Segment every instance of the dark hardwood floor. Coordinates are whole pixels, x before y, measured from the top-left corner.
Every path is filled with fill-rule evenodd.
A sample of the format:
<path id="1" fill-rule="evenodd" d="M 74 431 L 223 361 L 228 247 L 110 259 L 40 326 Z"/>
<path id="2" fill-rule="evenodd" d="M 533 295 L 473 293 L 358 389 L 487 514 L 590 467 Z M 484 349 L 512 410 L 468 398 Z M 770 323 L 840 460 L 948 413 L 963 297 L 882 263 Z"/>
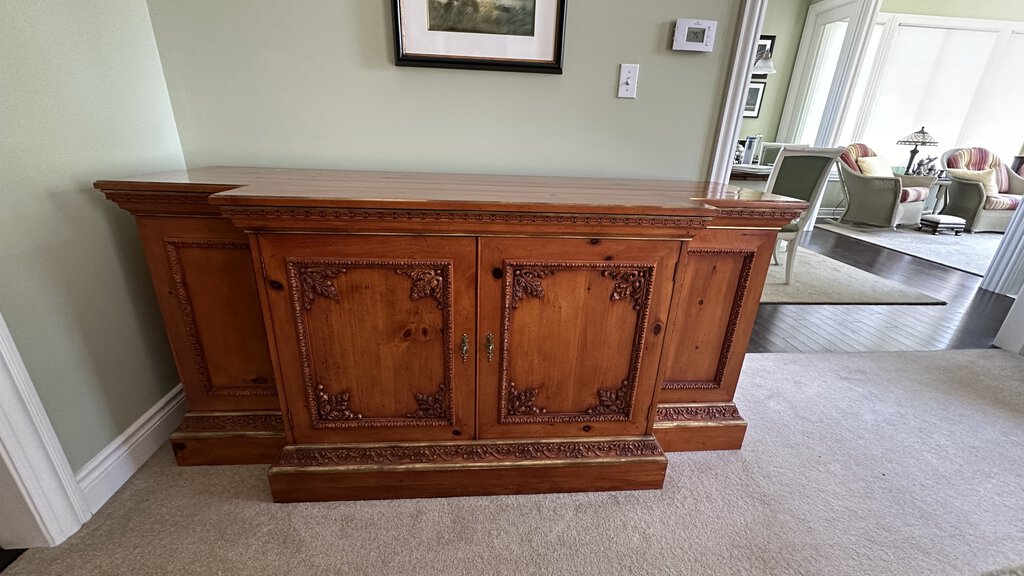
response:
<path id="1" fill-rule="evenodd" d="M 749 352 L 824 352 L 899 351 L 990 348 L 993 341 L 1014 300 L 1009 297 L 979 289 L 980 277 L 816 227 L 806 247 L 821 254 L 947 301 L 945 306 L 885 305 L 801 305 L 769 304 L 761 306 L 751 338 Z"/>
<path id="2" fill-rule="evenodd" d="M 2 572 L 16 560 L 25 550 L 6 550 L 0 547 L 0 572 Z"/>

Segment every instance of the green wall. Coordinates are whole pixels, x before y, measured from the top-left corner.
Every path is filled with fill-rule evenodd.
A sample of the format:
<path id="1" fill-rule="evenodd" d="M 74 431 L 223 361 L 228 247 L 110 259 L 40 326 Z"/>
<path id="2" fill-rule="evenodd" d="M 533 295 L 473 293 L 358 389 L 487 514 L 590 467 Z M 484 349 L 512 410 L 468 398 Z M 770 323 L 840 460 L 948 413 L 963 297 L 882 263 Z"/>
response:
<path id="1" fill-rule="evenodd" d="M 793 70 L 796 57 L 809 4 L 809 0 L 769 0 L 761 34 L 777 36 L 773 60 L 777 73 L 768 77 L 759 118 L 744 118 L 741 124 L 741 137 L 763 133 L 765 141 L 776 141 L 780 121 Z"/>
<path id="2" fill-rule="evenodd" d="M 3 63 L 3 80 L 0 84 L 0 191 L 4 203 L 0 213 L 0 308 L 73 469 L 79 469 L 157 402 L 178 382 L 157 310 L 132 218 L 90 188 L 93 180 L 184 167 L 145 0 L 113 0 L 87 3 L 40 0 L 29 2 L 0 2 L 0 59 Z"/>
<path id="3" fill-rule="evenodd" d="M 307 0 L 297 5 L 276 0 L 149 0 L 150 11 L 187 165 L 236 164 L 269 166 L 703 179 L 708 171 L 739 18 L 740 0 L 725 0 L 712 3 L 695 0 L 588 0 L 568 2 L 563 75 L 398 67 L 394 66 L 391 1 Z M 669 47 L 676 17 L 714 19 L 720 23 L 714 53 L 673 52 Z M 619 63 L 640 64 L 637 100 L 615 98 Z"/>
<path id="4" fill-rule="evenodd" d="M 1024 1 L 1019 0 L 883 0 L 881 12 L 969 18 L 997 20 L 1024 21 Z"/>
<path id="5" fill-rule="evenodd" d="M 0 100 L 5 133 L 0 140 L 0 182 L 5 208 L 0 213 L 0 263 L 8 273 L 0 276 L 0 307 L 73 468 L 79 469 L 178 383 L 132 219 L 91 188 L 91 181 L 214 163 L 251 165 L 699 179 L 707 175 L 738 24 L 740 0 L 707 3 L 696 0 L 648 0 L 642 3 L 601 0 L 569 3 L 563 76 L 394 67 L 390 2 L 308 0 L 300 6 L 271 0 L 117 0 L 86 6 L 54 0 L 0 3 L 0 56 L 5 64 Z M 681 16 L 719 21 L 716 50 L 709 54 L 670 51 L 673 21 Z M 637 100 L 615 99 L 619 63 L 640 63 Z"/>

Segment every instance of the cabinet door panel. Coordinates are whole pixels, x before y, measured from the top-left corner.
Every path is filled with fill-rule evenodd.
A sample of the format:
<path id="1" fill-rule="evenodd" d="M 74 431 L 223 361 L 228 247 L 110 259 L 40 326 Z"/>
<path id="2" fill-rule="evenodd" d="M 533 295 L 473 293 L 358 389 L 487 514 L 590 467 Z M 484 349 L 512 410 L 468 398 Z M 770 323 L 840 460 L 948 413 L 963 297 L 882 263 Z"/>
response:
<path id="1" fill-rule="evenodd" d="M 480 437 L 523 437 L 555 435 L 594 436 L 643 433 L 647 429 L 657 367 L 656 361 L 644 361 L 645 353 L 654 348 L 648 357 L 656 359 L 661 351 L 661 328 L 665 322 L 679 242 L 563 239 L 481 239 L 481 270 L 491 270 L 491 275 L 480 275 L 481 335 L 485 343 L 491 335 L 496 345 L 492 361 L 481 363 L 478 391 Z"/>
<path id="2" fill-rule="evenodd" d="M 755 318 L 775 236 L 773 231 L 747 231 L 710 229 L 703 232 L 688 244 L 686 265 L 673 306 L 674 316 L 670 322 L 660 377 L 661 384 L 660 403 L 732 400 Z M 701 331 L 689 330 L 690 326 L 703 326 Z"/>
<path id="3" fill-rule="evenodd" d="M 462 335 L 471 338 L 475 308 L 475 248 L 473 239 L 342 236 L 261 236 L 259 241 L 266 274 L 267 295 L 294 442 L 348 442 L 447 439 L 472 436 L 472 358 L 462 356 Z"/>
<path id="4" fill-rule="evenodd" d="M 247 236 L 225 221 L 211 218 L 182 218 L 138 217 L 139 227 L 168 335 L 191 410 L 244 410 L 277 409 L 274 375 L 263 324 Z"/>

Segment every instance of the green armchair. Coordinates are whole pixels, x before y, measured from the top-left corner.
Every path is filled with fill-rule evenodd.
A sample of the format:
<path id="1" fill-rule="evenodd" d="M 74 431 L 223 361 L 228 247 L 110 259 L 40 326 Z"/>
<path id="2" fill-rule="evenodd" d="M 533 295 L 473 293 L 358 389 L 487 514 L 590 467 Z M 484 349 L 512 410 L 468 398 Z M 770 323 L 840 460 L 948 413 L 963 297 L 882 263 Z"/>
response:
<path id="1" fill-rule="evenodd" d="M 963 148 L 949 150 L 942 155 L 942 165 L 948 169 L 962 169 L 976 171 L 995 170 L 997 193 L 988 195 L 980 182 L 965 180 L 952 175 L 947 190 L 947 202 L 941 213 L 960 217 L 966 221 L 965 229 L 970 232 L 983 232 L 988 231 L 1005 232 L 1017 208 L 1021 205 L 1024 192 L 1024 179 L 1009 169 L 996 155 L 984 148 Z"/>
<path id="2" fill-rule="evenodd" d="M 936 177 L 926 176 L 865 176 L 857 162 L 857 158 L 878 156 L 875 152 L 863 144 L 851 144 L 845 148 L 839 159 L 840 177 L 849 207 L 839 221 L 893 228 L 902 224 L 917 225 L 920 220 L 930 188 L 936 181 Z"/>

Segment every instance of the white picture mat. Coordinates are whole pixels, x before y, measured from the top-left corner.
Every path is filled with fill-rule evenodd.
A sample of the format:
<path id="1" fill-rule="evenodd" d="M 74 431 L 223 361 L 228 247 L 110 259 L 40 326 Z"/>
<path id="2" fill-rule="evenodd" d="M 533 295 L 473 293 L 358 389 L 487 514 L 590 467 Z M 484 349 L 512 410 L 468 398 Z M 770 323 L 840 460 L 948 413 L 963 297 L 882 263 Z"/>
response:
<path id="1" fill-rule="evenodd" d="M 429 23 L 428 0 L 401 0 L 402 46 L 404 55 L 435 55 L 459 57 L 549 61 L 555 61 L 555 46 L 558 0 L 536 0 L 535 11 L 536 19 L 533 37 L 492 34 L 481 34 L 458 32 L 432 31 L 427 29 Z"/>

